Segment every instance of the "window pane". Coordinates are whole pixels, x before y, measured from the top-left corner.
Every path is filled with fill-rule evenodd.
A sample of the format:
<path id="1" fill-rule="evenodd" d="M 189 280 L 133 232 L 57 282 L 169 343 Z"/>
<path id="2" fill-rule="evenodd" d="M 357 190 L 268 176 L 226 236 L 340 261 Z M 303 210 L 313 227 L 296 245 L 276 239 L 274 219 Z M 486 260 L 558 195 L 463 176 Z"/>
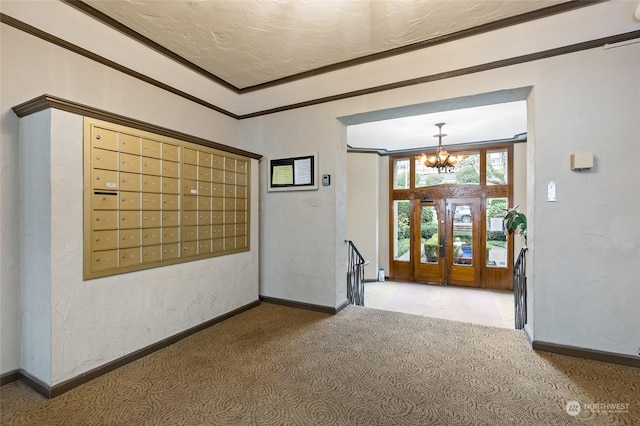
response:
<path id="1" fill-rule="evenodd" d="M 508 183 L 507 180 L 508 151 L 505 149 L 502 150 L 494 151 L 488 151 L 486 160 L 486 175 L 487 185 L 503 185 Z"/>
<path id="2" fill-rule="evenodd" d="M 409 175 L 410 171 L 410 163 L 408 158 L 404 159 L 398 159 L 394 160 L 394 189 L 409 189 L 410 185 Z"/>
<path id="3" fill-rule="evenodd" d="M 480 168 L 480 152 L 470 152 L 464 154 L 468 157 L 453 168 L 452 173 L 439 173 L 436 168 L 426 167 L 420 161 L 420 157 L 416 157 L 415 164 L 416 175 L 415 179 L 416 183 L 416 187 L 423 187 L 441 184 L 465 184 L 478 185 L 480 178 L 479 168 Z"/>
<path id="4" fill-rule="evenodd" d="M 420 263 L 438 263 L 439 248 L 438 223 L 438 216 L 437 218 L 438 209 L 434 206 L 422 206 L 421 211 L 421 256 Z"/>
<path id="5" fill-rule="evenodd" d="M 470 205 L 460 204 L 462 205 L 455 205 L 454 215 L 453 232 L 454 241 L 453 244 L 453 260 L 456 265 L 473 265 L 473 255 L 472 251 L 473 243 L 473 224 L 472 209 Z"/>
<path id="6" fill-rule="evenodd" d="M 487 198 L 486 214 L 487 220 L 486 228 L 487 230 L 486 234 L 487 238 L 486 243 L 486 261 L 488 267 L 494 267 L 507 268 L 508 241 L 504 231 L 504 223 L 503 219 L 507 205 L 507 198 Z"/>
<path id="7" fill-rule="evenodd" d="M 409 200 L 401 200 L 399 201 L 394 201 L 394 259 L 400 261 L 409 261 L 410 235 Z"/>

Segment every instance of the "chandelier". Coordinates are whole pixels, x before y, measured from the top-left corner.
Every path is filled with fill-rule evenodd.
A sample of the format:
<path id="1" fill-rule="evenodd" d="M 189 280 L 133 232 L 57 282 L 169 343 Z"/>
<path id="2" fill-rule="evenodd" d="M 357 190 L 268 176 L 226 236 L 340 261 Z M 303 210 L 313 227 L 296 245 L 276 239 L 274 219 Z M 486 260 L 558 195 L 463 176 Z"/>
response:
<path id="1" fill-rule="evenodd" d="M 420 161 L 427 167 L 437 168 L 438 173 L 453 173 L 454 167 L 466 158 L 468 157 L 462 154 L 452 155 L 442 148 L 442 137 L 447 136 L 448 135 L 442 133 L 442 128 L 446 123 L 437 123 L 436 125 L 439 129 L 439 133 L 433 136 L 438 138 L 438 147 L 436 153 L 431 155 L 421 154 Z"/>

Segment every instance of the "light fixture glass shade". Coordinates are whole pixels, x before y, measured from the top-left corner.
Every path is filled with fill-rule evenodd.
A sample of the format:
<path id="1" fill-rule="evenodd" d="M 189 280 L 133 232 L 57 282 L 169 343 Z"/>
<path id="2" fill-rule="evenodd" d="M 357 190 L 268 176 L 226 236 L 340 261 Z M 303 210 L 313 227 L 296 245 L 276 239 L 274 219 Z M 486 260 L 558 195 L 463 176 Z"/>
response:
<path id="1" fill-rule="evenodd" d="M 446 150 L 442 149 L 442 137 L 447 135 L 442 133 L 442 126 L 446 123 L 437 123 L 436 125 L 439 129 L 439 133 L 433 136 L 439 138 L 438 147 L 435 155 L 430 155 L 422 154 L 421 161 L 425 166 L 430 167 L 437 168 L 439 173 L 451 173 L 454 167 L 466 158 L 466 155 L 460 154 L 453 155 L 448 153 Z"/>

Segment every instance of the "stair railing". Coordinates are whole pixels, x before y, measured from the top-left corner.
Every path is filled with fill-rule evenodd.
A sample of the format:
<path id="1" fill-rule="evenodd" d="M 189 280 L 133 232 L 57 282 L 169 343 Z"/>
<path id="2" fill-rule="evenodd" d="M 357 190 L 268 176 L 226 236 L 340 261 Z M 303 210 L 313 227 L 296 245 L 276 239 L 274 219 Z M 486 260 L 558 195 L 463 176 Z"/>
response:
<path id="1" fill-rule="evenodd" d="M 352 305 L 364 306 L 364 267 L 368 264 L 358 250 L 351 240 L 344 240 L 349 245 L 347 279 L 347 298 Z"/>
<path id="2" fill-rule="evenodd" d="M 527 247 L 521 249 L 520 253 L 515 263 L 513 273 L 513 286 L 515 309 L 515 329 L 523 329 L 527 319 L 527 295 L 526 258 Z"/>

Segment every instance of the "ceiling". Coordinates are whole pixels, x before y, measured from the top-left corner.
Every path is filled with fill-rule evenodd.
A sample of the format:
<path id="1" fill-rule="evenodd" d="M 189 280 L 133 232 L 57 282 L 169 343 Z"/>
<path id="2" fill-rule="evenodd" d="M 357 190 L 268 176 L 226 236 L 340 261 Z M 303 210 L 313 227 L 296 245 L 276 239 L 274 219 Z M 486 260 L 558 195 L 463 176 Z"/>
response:
<path id="1" fill-rule="evenodd" d="M 229 0 L 66 0 L 68 4 L 75 6 L 239 93 L 264 87 L 428 46 L 437 43 L 589 4 L 594 1 L 553 0 Z M 420 113 L 408 112 L 401 116 L 378 118 L 348 124 L 348 144 L 351 148 L 392 152 L 437 146 L 436 123 L 445 121 L 443 145 L 450 145 L 510 139 L 527 132 L 526 103 L 521 96 L 518 102 L 499 100 L 482 106 L 443 108 Z"/>
<path id="2" fill-rule="evenodd" d="M 481 142 L 494 142 L 502 140 L 511 140 L 527 132 L 527 113 L 526 100 L 448 110 L 370 122 L 347 126 L 347 140 L 350 148 L 363 150 L 389 151 L 387 152 L 411 150 L 433 147 L 438 145 L 438 138 L 433 136 L 439 133 L 436 123 L 446 123 L 442 128 L 442 133 L 447 135 L 442 138 L 442 145 L 462 145 Z"/>
<path id="3" fill-rule="evenodd" d="M 84 0 L 80 2 L 66 2 L 99 17 L 104 14 L 174 55 L 187 61 L 233 88 L 240 90 L 276 82 L 280 80 L 373 56 L 409 48 L 424 48 L 424 43 L 495 23 L 554 6 L 564 7 L 563 3 L 578 3 L 566 0 L 277 0 L 270 1 L 262 0 Z"/>

